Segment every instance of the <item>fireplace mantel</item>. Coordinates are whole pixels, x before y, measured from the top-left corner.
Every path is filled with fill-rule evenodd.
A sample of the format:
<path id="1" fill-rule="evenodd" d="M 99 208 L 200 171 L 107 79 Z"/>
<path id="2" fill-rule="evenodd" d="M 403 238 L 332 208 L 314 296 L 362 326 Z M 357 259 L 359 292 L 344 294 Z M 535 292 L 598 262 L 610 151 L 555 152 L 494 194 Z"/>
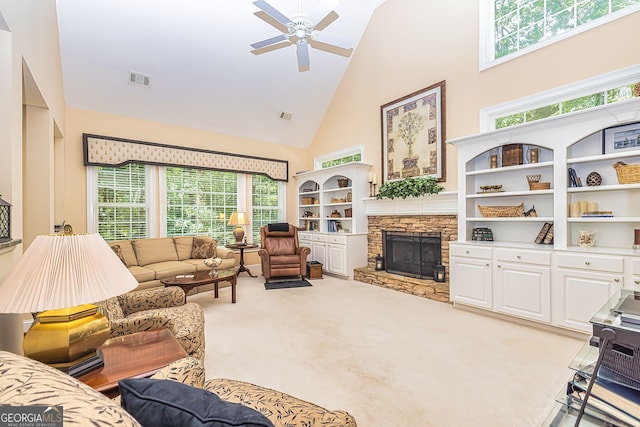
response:
<path id="1" fill-rule="evenodd" d="M 458 197 L 458 192 L 442 192 L 436 195 L 428 195 L 416 198 L 410 197 L 403 199 L 385 199 L 367 198 L 363 199 L 365 214 L 368 216 L 375 216 L 388 215 L 392 216 L 413 215 L 457 215 Z"/>

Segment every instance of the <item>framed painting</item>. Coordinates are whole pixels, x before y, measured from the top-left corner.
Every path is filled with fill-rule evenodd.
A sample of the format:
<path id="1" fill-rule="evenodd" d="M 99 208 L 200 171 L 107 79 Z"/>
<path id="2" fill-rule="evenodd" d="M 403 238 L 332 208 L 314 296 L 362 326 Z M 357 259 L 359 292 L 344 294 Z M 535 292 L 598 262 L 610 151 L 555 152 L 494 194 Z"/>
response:
<path id="1" fill-rule="evenodd" d="M 439 181 L 445 181 L 446 177 L 445 170 L 446 163 L 445 140 L 445 80 L 381 106 L 382 138 L 382 160 L 383 182 L 411 177 L 424 176 L 433 176 Z"/>

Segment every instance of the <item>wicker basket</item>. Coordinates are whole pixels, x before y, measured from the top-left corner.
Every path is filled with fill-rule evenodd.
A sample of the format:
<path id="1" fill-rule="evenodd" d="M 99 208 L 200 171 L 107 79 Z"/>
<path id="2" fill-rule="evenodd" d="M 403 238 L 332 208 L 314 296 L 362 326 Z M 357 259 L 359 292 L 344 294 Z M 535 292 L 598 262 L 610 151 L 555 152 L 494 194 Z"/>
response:
<path id="1" fill-rule="evenodd" d="M 628 165 L 623 162 L 618 162 L 613 165 L 615 169 L 617 174 L 619 184 L 625 184 L 640 183 L 640 164 Z"/>
<path id="2" fill-rule="evenodd" d="M 529 182 L 529 186 L 530 190 L 537 190 L 550 189 L 550 182 Z"/>
<path id="3" fill-rule="evenodd" d="M 315 198 L 313 197 L 302 197 L 301 200 L 301 204 L 304 205 L 309 205 L 314 204 Z"/>
<path id="4" fill-rule="evenodd" d="M 478 209 L 483 217 L 524 217 L 524 205 L 523 203 L 517 206 L 484 206 L 478 205 Z"/>

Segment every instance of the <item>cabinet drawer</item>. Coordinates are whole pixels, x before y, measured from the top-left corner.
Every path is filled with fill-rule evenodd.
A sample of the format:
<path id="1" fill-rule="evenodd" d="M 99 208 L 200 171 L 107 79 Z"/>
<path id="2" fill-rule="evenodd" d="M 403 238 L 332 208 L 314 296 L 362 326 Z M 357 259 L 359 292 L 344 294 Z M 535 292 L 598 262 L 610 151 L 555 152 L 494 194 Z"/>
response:
<path id="1" fill-rule="evenodd" d="M 550 265 L 551 263 L 551 252 L 545 251 L 516 250 L 502 249 L 496 249 L 495 251 L 496 259 L 502 261 L 507 261 L 535 264 Z"/>
<path id="2" fill-rule="evenodd" d="M 610 257 L 582 254 L 563 253 L 557 255 L 557 263 L 558 267 L 565 267 L 585 270 L 614 272 L 619 273 L 623 273 L 623 259 Z"/>
<path id="3" fill-rule="evenodd" d="M 460 246 L 450 245 L 450 255 L 453 256 L 474 258 L 491 259 L 492 253 L 491 248 L 481 247 L 464 246 Z"/>
<path id="4" fill-rule="evenodd" d="M 640 275 L 640 259 L 635 259 L 631 260 L 631 274 L 636 275 Z"/>
<path id="5" fill-rule="evenodd" d="M 343 245 L 347 243 L 347 238 L 344 236 L 327 236 L 327 242 L 332 243 L 339 244 L 343 244 Z"/>
<path id="6" fill-rule="evenodd" d="M 298 232 L 298 236 L 299 240 L 303 240 L 307 241 L 311 240 L 311 233 L 303 232 Z"/>
<path id="7" fill-rule="evenodd" d="M 312 240 L 318 242 L 326 242 L 327 240 L 327 236 L 322 234 L 315 234 L 312 236 Z"/>

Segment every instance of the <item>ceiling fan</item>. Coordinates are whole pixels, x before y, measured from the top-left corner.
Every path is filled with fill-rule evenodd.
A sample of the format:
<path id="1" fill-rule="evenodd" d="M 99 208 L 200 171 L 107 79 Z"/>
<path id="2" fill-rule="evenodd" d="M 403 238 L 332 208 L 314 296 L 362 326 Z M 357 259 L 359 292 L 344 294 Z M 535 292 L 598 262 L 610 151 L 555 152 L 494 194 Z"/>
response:
<path id="1" fill-rule="evenodd" d="M 332 10 L 315 24 L 307 20 L 307 16 L 301 12 L 300 1 L 299 2 L 299 13 L 289 18 L 263 0 L 259 0 L 252 3 L 262 10 L 253 14 L 282 32 L 282 34 L 251 44 L 253 54 L 258 55 L 296 44 L 298 68 L 301 73 L 310 70 L 309 45 L 316 49 L 346 57 L 351 55 L 353 48 L 342 47 L 336 37 L 320 32 L 340 16 Z"/>

